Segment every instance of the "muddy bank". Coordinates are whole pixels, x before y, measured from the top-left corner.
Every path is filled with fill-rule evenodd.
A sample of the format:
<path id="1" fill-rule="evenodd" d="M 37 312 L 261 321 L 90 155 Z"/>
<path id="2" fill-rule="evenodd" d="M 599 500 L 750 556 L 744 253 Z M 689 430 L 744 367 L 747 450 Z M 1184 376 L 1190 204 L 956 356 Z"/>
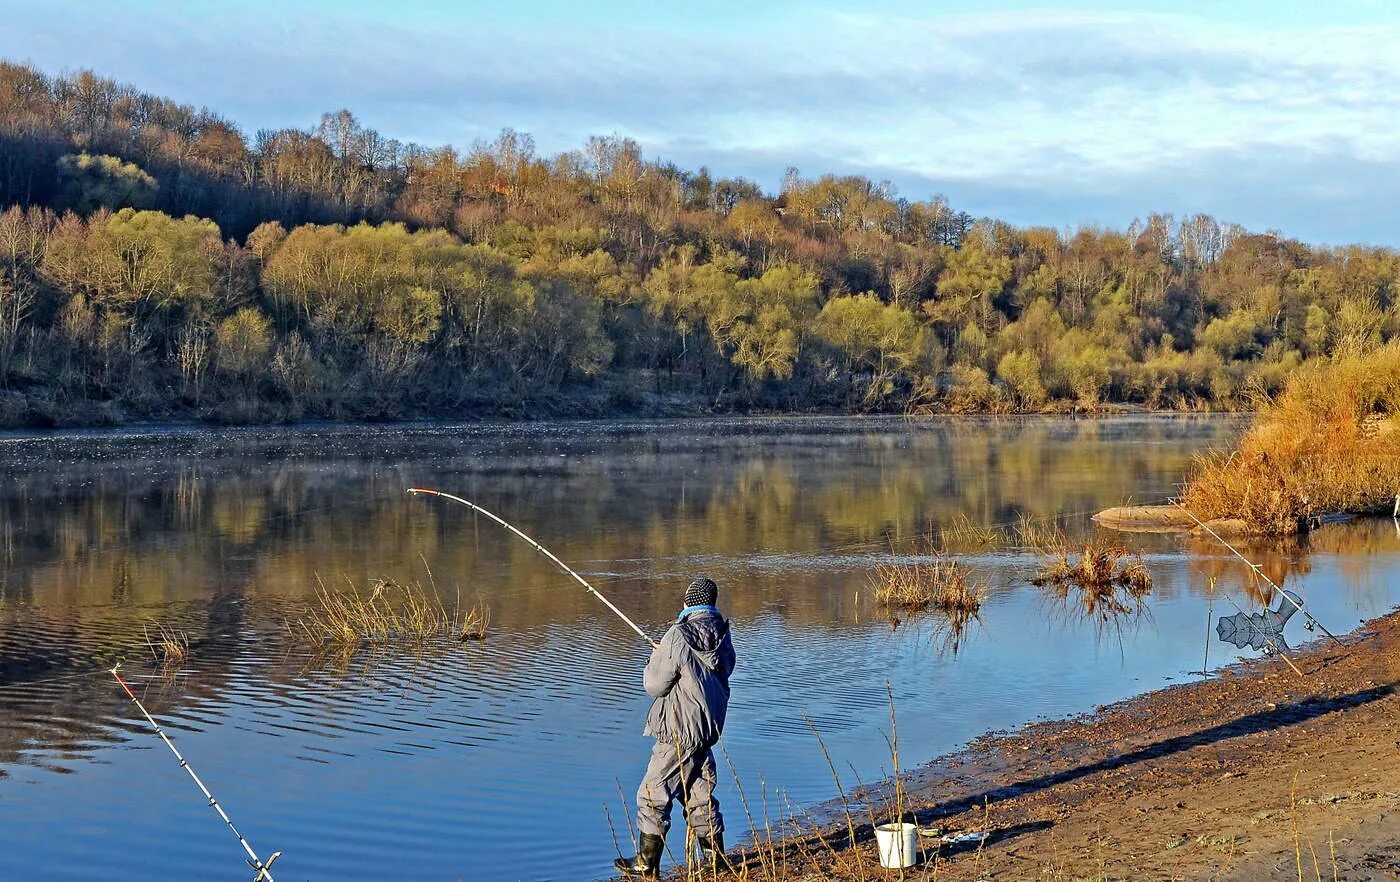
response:
<path id="1" fill-rule="evenodd" d="M 1076 719 L 1031 725 L 1015 733 L 984 737 L 959 754 L 942 758 L 909 775 L 908 786 L 919 823 L 949 831 L 987 829 L 994 832 L 984 847 L 937 855 L 926 869 L 942 880 L 1013 879 L 1298 879 L 1300 857 L 1303 879 L 1400 880 L 1400 612 L 1395 612 L 1343 638 L 1346 650 L 1318 642 L 1294 656 L 1305 677 L 1294 675 L 1280 659 L 1265 659 L 1232 667 L 1209 680 L 1167 688 Z M 875 864 L 872 843 L 856 846 L 868 854 L 867 866 Z M 849 878 L 849 871 L 834 871 L 821 878 Z"/>

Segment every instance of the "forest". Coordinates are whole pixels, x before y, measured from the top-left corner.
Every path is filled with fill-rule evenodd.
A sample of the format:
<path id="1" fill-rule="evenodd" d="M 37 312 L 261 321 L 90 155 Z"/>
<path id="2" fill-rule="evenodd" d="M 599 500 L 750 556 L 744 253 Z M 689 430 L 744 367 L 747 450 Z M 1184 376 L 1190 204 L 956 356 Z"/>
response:
<path id="1" fill-rule="evenodd" d="M 958 211 L 939 196 L 911 202 L 887 182 L 789 169 L 776 197 L 753 183 L 644 157 L 637 143 L 619 136 L 592 137 L 579 150 L 541 156 L 529 136 L 511 130 L 464 150 L 399 143 L 338 110 L 309 128 L 245 133 L 228 120 L 87 72 L 60 76 L 0 61 L 0 426 L 91 425 L 169 419 L 250 422 L 753 412 L 1082 412 L 1114 405 L 1180 409 L 1247 409 L 1278 390 L 1295 367 L 1338 351 L 1367 352 L 1399 335 L 1400 251 L 1368 246 L 1311 246 L 1275 232 L 1254 232 L 1205 216 L 1148 215 L 1125 229 L 1019 227 Z"/>

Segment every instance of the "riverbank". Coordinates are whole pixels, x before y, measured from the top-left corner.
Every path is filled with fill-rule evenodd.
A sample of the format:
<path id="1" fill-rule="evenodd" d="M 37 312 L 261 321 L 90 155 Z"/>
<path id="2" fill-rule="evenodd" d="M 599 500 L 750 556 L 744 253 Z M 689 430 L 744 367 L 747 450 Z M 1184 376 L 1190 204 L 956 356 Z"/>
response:
<path id="1" fill-rule="evenodd" d="M 1204 406 L 1154 408 L 1135 402 L 1102 402 L 1090 408 L 1058 400 L 1036 408 L 1016 408 L 1003 401 L 995 406 L 949 406 L 945 401 L 913 410 L 900 405 L 858 409 L 818 401 L 799 406 L 763 400 L 731 399 L 717 400 L 711 395 L 642 391 L 616 383 L 601 383 L 569 392 L 536 395 L 526 399 L 448 406 L 429 406 L 400 401 L 390 402 L 376 410 L 336 409 L 331 411 L 313 410 L 265 401 L 244 401 L 235 406 L 195 406 L 175 401 L 160 407 L 133 408 L 116 401 L 79 400 L 60 403 L 44 393 L 0 389 L 0 430 L 60 430 L 154 426 L 285 426 L 383 424 L 395 425 L 428 422 L 524 422 L 617 419 L 703 419 L 732 416 L 907 416 L 915 418 L 943 415 L 968 416 L 1030 416 L 1103 417 L 1149 414 L 1241 413 L 1237 410 L 1213 410 Z"/>
<path id="2" fill-rule="evenodd" d="M 1293 656 L 1305 676 L 1296 676 L 1280 659 L 1264 659 L 1227 668 L 1208 680 L 1163 689 L 1080 718 L 1034 724 L 1014 733 L 985 736 L 960 753 L 940 758 L 907 776 L 908 803 L 921 824 L 949 831 L 991 830 L 986 844 L 943 851 L 917 872 L 942 880 L 1291 879 L 1400 880 L 1400 698 L 1400 614 L 1398 610 L 1343 638 L 1345 649 L 1320 641 Z M 806 879 L 878 878 L 873 843 L 862 840 L 857 871 L 820 858 Z M 868 824 L 856 837 L 868 841 Z"/>

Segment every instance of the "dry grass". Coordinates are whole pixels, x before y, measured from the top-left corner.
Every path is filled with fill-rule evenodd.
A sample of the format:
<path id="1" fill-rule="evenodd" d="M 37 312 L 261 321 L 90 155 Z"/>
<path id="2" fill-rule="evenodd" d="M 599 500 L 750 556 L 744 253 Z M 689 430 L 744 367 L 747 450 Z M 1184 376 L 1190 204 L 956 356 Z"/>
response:
<path id="1" fill-rule="evenodd" d="M 939 532 L 942 546 L 953 544 L 978 548 L 989 548 L 999 545 L 1007 539 L 1006 533 L 996 526 L 986 526 L 974 521 L 964 513 L 959 513 L 951 523 L 941 528 Z"/>
<path id="2" fill-rule="evenodd" d="M 439 598 L 415 582 L 407 585 L 390 580 L 377 580 L 365 594 L 348 583 L 348 591 L 336 593 L 321 583 L 315 606 L 303 617 L 287 624 L 288 630 L 319 646 L 333 645 L 354 647 L 364 643 L 424 642 L 441 637 L 455 637 L 462 641 L 484 639 L 489 622 L 489 609 L 482 603 L 455 615 L 450 614 Z"/>
<path id="3" fill-rule="evenodd" d="M 881 606 L 912 612 L 933 608 L 948 615 L 975 616 L 985 595 L 985 587 L 971 583 L 971 570 L 957 560 L 932 552 L 908 562 L 888 561 L 877 563 L 873 580 L 876 600 Z"/>
<path id="4" fill-rule="evenodd" d="M 147 645 L 156 661 L 162 664 L 181 664 L 189 658 L 190 640 L 186 632 L 172 628 L 164 624 L 159 624 L 154 635 L 143 625 L 143 633 Z"/>
<path id="5" fill-rule="evenodd" d="M 951 581 L 943 586 L 933 600 L 934 608 L 952 620 L 959 622 L 965 622 L 977 616 L 986 597 L 986 586 L 981 584 L 973 584 L 964 576 L 955 581 Z"/>
<path id="6" fill-rule="evenodd" d="M 1038 549 L 1048 547 L 1053 545 L 1060 541 L 1062 535 L 1055 519 L 1037 518 L 1022 512 L 1014 534 L 1017 543 L 1021 548 Z"/>
<path id="7" fill-rule="evenodd" d="M 974 551 L 1005 547 L 1038 548 L 1050 543 L 1060 534 L 1056 516 L 1035 516 L 1023 511 L 1015 525 L 984 525 L 961 513 L 938 530 L 938 548 Z"/>
<path id="8" fill-rule="evenodd" d="M 1099 535 L 1093 535 L 1072 552 L 1062 539 L 1039 550 L 1047 559 L 1040 572 L 1032 581 L 1037 586 L 1049 588 L 1059 601 L 1067 601 L 1075 592 L 1082 603 L 1084 614 L 1104 621 L 1145 611 L 1145 600 L 1151 592 L 1152 582 L 1150 572 L 1137 555 Z"/>
<path id="9" fill-rule="evenodd" d="M 484 640 L 489 626 L 490 618 L 490 610 L 484 603 L 480 603 L 465 611 L 461 617 L 458 639 L 463 642 Z"/>
<path id="10" fill-rule="evenodd" d="M 929 548 L 908 562 L 893 560 L 877 563 L 872 579 L 877 603 L 886 610 L 916 613 L 932 609 L 938 616 L 932 636 L 943 650 L 957 654 L 966 630 L 980 619 L 980 609 L 987 595 L 987 585 L 973 581 L 971 570 L 956 559 L 947 557 Z M 892 615 L 891 624 L 897 628 L 902 623 Z"/>
<path id="11" fill-rule="evenodd" d="M 1312 362 L 1293 372 L 1277 399 L 1261 403 L 1259 414 L 1234 451 L 1200 456 L 1183 494 L 1183 501 L 1200 519 L 1239 518 L 1254 532 L 1269 535 L 1291 534 L 1314 513 L 1390 511 L 1400 487 L 1400 341 L 1369 352 L 1345 351 L 1325 361 Z"/>

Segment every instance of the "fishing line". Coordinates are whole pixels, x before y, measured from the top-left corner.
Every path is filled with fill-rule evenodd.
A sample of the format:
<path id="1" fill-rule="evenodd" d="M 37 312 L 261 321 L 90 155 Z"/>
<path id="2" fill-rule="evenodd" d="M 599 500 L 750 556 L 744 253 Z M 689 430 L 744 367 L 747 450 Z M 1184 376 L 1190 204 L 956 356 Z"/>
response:
<path id="1" fill-rule="evenodd" d="M 654 648 L 660 646 L 645 631 L 581 576 L 535 540 L 497 515 L 463 498 L 436 490 L 423 488 L 408 488 L 406 492 L 415 495 L 432 495 L 461 504 L 486 517 L 513 533 L 551 561 L 565 573 L 575 580 L 603 603 Z"/>
<path id="2" fill-rule="evenodd" d="M 19 680 L 8 683 L 0 683 L 0 690 L 5 690 L 31 687 L 95 676 L 97 674 L 110 671 L 105 667 L 36 680 Z"/>
<path id="3" fill-rule="evenodd" d="M 1211 577 L 1209 581 L 1208 610 L 1206 620 L 1206 635 L 1202 673 L 1204 677 L 1209 677 L 1209 653 L 1211 630 L 1211 626 L 1213 622 L 1213 604 L 1217 583 L 1215 578 Z"/>
<path id="4" fill-rule="evenodd" d="M 1029 524 L 1059 521 L 1098 513 L 1102 509 L 1097 508 L 1087 510 L 1067 512 L 1058 512 L 1054 514 L 1019 518 L 1015 520 L 1010 520 L 976 525 L 983 529 L 995 530 Z M 889 548 L 890 536 L 882 540 L 869 540 L 832 546 L 822 549 L 826 554 L 844 551 L 854 551 L 872 548 Z M 1143 503 L 1143 505 L 1160 504 L 1156 502 Z M 956 529 L 945 531 L 956 533 Z M 1161 503 L 1170 501 L 1164 498 Z"/>

